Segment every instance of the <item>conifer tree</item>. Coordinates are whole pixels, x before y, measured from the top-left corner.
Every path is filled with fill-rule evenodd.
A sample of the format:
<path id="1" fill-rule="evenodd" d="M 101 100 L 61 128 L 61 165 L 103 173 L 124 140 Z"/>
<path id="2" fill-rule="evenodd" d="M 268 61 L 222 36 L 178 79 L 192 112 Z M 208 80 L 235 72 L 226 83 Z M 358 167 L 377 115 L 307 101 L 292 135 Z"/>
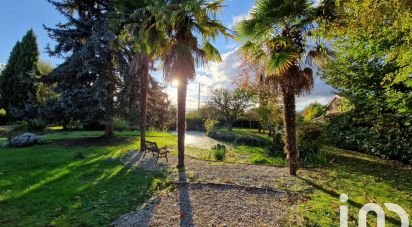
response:
<path id="1" fill-rule="evenodd" d="M 38 74 L 37 64 L 39 59 L 39 52 L 36 37 L 33 30 L 29 30 L 24 36 L 21 41 L 18 41 L 12 50 L 11 54 L 5 67 L 1 74 L 0 81 L 0 91 L 2 99 L 2 104 L 7 112 L 9 120 L 25 120 L 37 117 L 36 89 L 36 77 Z"/>
<path id="2" fill-rule="evenodd" d="M 56 40 L 57 44 L 53 49 L 49 49 L 50 54 L 66 57 L 65 62 L 57 67 L 46 79 L 51 82 L 57 82 L 58 85 L 56 91 L 61 94 L 59 98 L 54 104 L 52 117 L 68 122 L 72 120 L 78 120 L 84 123 L 96 120 L 105 124 L 105 136 L 113 136 L 113 114 L 114 98 L 118 77 L 116 73 L 117 59 L 115 44 L 117 38 L 110 28 L 110 18 L 114 11 L 113 1 L 109 0 L 93 0 L 83 1 L 69 0 L 57 1 L 49 0 L 50 3 L 55 6 L 58 11 L 67 18 L 67 22 L 63 24 L 59 24 L 54 28 L 44 27 L 48 32 L 50 37 Z"/>

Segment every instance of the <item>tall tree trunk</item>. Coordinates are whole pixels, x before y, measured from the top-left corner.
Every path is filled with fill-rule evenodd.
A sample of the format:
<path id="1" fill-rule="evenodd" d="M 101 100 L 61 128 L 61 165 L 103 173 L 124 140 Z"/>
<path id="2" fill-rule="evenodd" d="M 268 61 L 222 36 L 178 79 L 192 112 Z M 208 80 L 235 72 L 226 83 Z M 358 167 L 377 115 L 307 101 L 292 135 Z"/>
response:
<path id="1" fill-rule="evenodd" d="M 228 131 L 232 131 L 233 125 L 233 121 L 229 119 L 227 122 L 228 130 Z"/>
<path id="2" fill-rule="evenodd" d="M 147 99 L 149 83 L 149 68 L 148 64 L 149 62 L 147 57 L 143 56 L 141 68 L 140 73 L 141 71 L 141 80 L 140 87 L 141 85 L 140 94 L 140 143 L 141 151 L 145 151 L 145 136 L 146 132 L 147 110 Z"/>
<path id="3" fill-rule="evenodd" d="M 289 164 L 289 171 L 290 175 L 295 176 L 298 168 L 298 154 L 296 144 L 296 126 L 295 117 L 296 119 L 295 112 L 295 97 L 294 93 L 289 90 L 291 89 L 283 88 L 282 91 L 284 111 L 283 112 L 283 116 L 285 131 L 285 150 Z"/>
<path id="4" fill-rule="evenodd" d="M 127 118 L 131 125 L 132 129 L 137 129 L 138 127 L 139 122 L 138 99 L 139 94 L 138 93 L 140 85 L 138 80 L 139 78 L 138 72 L 141 64 L 139 55 L 135 54 L 132 59 L 131 64 L 130 70 L 129 71 L 127 80 L 125 80 L 126 89 L 126 102 L 128 105 L 128 109 Z"/>
<path id="5" fill-rule="evenodd" d="M 114 103 L 114 94 L 115 86 L 112 81 L 107 87 L 107 97 L 106 104 L 105 123 L 105 132 L 104 136 L 109 137 L 115 136 L 114 135 L 113 115 Z"/>
<path id="6" fill-rule="evenodd" d="M 178 163 L 177 168 L 184 168 L 184 149 L 185 137 L 186 123 L 185 119 L 186 103 L 187 83 L 187 79 L 182 79 L 185 81 L 179 81 L 180 83 L 178 87 L 178 107 L 177 120 L 178 142 Z"/>

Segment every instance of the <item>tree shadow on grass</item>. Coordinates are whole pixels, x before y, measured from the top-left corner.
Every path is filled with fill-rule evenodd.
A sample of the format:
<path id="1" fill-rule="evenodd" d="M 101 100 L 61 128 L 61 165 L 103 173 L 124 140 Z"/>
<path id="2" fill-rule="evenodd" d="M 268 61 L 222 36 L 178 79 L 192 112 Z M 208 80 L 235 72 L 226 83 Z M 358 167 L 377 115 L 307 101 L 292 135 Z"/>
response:
<path id="1" fill-rule="evenodd" d="M 58 225 L 85 226 L 95 225 L 98 226 L 106 225 L 122 214 L 134 209 L 136 205 L 141 204 L 150 197 L 151 185 L 153 180 L 153 176 L 147 176 L 143 170 L 131 171 L 119 163 L 109 162 L 104 156 L 94 158 L 76 161 L 56 169 L 50 170 L 45 176 L 39 176 L 35 185 L 28 185 L 14 196 L 0 202 L 0 219 L 2 224 L 13 226 L 24 225 Z"/>
<path id="2" fill-rule="evenodd" d="M 134 142 L 135 138 L 133 137 L 112 137 L 108 138 L 108 137 L 101 136 L 99 137 L 90 137 L 82 138 L 64 139 L 51 142 L 65 147 L 80 147 L 99 146 L 118 146 L 128 144 Z"/>
<path id="3" fill-rule="evenodd" d="M 320 185 L 309 179 L 298 176 L 296 177 L 302 180 L 306 183 L 311 186 L 317 190 L 321 191 L 333 197 L 337 200 L 341 199 L 340 198 L 340 194 L 332 190 L 329 190 Z M 350 206 L 356 207 L 356 208 L 360 209 L 366 204 L 361 204 L 350 199 L 348 199 L 347 202 Z M 391 223 L 395 225 L 396 225 L 400 226 L 401 222 L 400 220 L 390 217 L 386 216 L 385 219 Z"/>
<path id="4" fill-rule="evenodd" d="M 180 216 L 180 225 L 181 227 L 194 226 L 193 221 L 193 214 L 192 207 L 189 194 L 189 189 L 190 185 L 188 184 L 187 177 L 185 170 L 186 169 L 180 169 L 179 172 L 179 183 L 180 183 L 178 187 L 179 196 Z"/>
<path id="5" fill-rule="evenodd" d="M 331 148 L 327 147 L 332 151 L 328 154 L 334 163 L 331 167 L 333 168 L 337 165 L 345 170 L 345 172 L 353 173 L 363 175 L 367 175 L 372 176 L 390 185 L 394 188 L 398 188 L 404 191 L 412 192 L 412 166 L 405 165 L 394 161 L 384 160 L 380 158 L 360 153 L 357 152 Z"/>

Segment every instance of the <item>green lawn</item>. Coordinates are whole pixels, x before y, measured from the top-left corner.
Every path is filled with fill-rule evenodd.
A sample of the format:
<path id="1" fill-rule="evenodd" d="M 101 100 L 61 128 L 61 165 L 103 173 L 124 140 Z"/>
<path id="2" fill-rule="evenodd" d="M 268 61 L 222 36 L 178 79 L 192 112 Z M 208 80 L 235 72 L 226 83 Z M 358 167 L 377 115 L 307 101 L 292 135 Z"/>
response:
<path id="1" fill-rule="evenodd" d="M 268 136 L 267 131 L 264 131 L 267 133 L 259 133 L 257 129 L 241 128 L 233 128 L 232 131 L 230 131 L 226 128 L 221 128 L 217 130 L 219 131 L 231 134 L 244 136 L 255 137 L 266 141 L 270 141 L 272 139 Z"/>
<path id="2" fill-rule="evenodd" d="M 132 172 L 113 160 L 138 147 L 138 132 L 117 132 L 118 139 L 104 141 L 97 139 L 102 132 L 68 132 L 56 131 L 45 135 L 46 144 L 27 148 L 0 148 L 0 226 L 107 226 L 120 215 L 136 208 L 151 196 L 158 184 L 166 178 L 164 173 L 149 175 L 142 170 Z M 349 205 L 350 226 L 357 226 L 357 217 L 360 207 L 369 202 L 373 202 L 383 206 L 383 203 L 395 203 L 401 206 L 411 215 L 412 211 L 412 167 L 358 153 L 325 146 L 322 151 L 328 155 L 329 163 L 324 166 L 316 168 L 302 168 L 298 173 L 298 178 L 284 177 L 267 180 L 274 181 L 278 188 L 288 191 L 292 204 L 288 220 L 292 226 L 302 225 L 311 226 L 339 226 L 339 205 Z M 243 146 L 237 146 L 228 153 L 226 162 L 250 163 L 251 157 L 265 157 L 263 148 Z M 176 136 L 163 132 L 149 132 L 147 138 L 163 146 L 173 147 L 176 154 Z M 185 152 L 189 155 L 202 159 L 208 159 L 209 150 L 188 147 Z M 388 226 L 399 226 L 399 221 L 395 214 L 386 210 Z M 341 193 L 349 194 L 348 204 L 343 204 L 338 200 Z M 79 151 L 86 159 L 74 158 Z M 0 144 L 5 143 L 5 138 L 0 138 Z M 277 161 L 285 166 L 284 159 Z"/>
<path id="3" fill-rule="evenodd" d="M 91 144 L 83 144 L 84 138 L 101 136 L 102 132 L 56 132 L 45 135 L 47 144 L 39 146 L 24 148 L 0 148 L 0 226 L 104 226 L 109 224 L 120 215 L 134 209 L 152 195 L 155 182 L 164 178 L 164 174 L 147 175 L 142 169 L 135 172 L 121 166 L 118 162 L 110 159 L 117 158 L 129 151 L 138 147 L 137 132 L 122 132 L 117 134 L 122 138 L 116 141 L 116 145 L 108 145 L 103 143 L 98 146 Z M 148 133 L 148 139 L 155 141 L 162 145 L 173 145 L 175 137 L 167 133 Z M 86 159 L 76 159 L 75 155 L 79 152 L 84 155 Z M 0 138 L 0 144 L 5 142 L 5 138 Z"/>
<path id="4" fill-rule="evenodd" d="M 350 226 L 357 226 L 357 219 L 360 207 L 368 203 L 376 203 L 383 207 L 383 203 L 394 203 L 400 205 L 410 216 L 412 213 L 412 167 L 403 165 L 393 161 L 383 160 L 379 158 L 350 151 L 343 150 L 331 147 L 324 147 L 323 149 L 329 156 L 330 163 L 320 168 L 315 168 L 303 169 L 298 172 L 298 178 L 292 179 L 277 179 L 280 187 L 291 192 L 298 192 L 299 196 L 297 213 L 305 225 L 314 226 L 339 226 L 339 206 L 344 205 L 349 206 L 349 220 Z M 400 226 L 400 219 L 393 213 L 384 208 L 386 216 L 386 226 Z M 339 197 L 343 192 L 349 196 L 348 203 L 341 203 Z M 370 226 L 377 226 L 372 215 L 368 219 Z"/>
<path id="5" fill-rule="evenodd" d="M 244 145 L 240 146 L 234 146 L 228 149 L 224 162 L 229 163 L 254 164 L 261 164 L 277 166 L 287 166 L 287 160 L 282 157 L 270 157 L 266 155 L 265 148 L 259 147 L 255 147 Z M 216 161 L 213 155 L 213 151 L 210 149 L 203 149 L 192 147 L 187 147 L 185 151 L 187 155 L 188 155 L 194 158 L 203 160 L 208 161 Z"/>

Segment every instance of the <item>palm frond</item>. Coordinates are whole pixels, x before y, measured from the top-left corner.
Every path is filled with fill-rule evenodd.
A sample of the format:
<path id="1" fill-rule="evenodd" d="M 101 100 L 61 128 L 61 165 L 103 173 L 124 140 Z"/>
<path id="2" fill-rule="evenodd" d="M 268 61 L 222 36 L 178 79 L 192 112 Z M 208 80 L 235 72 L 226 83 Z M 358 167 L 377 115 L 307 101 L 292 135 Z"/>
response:
<path id="1" fill-rule="evenodd" d="M 218 50 L 209 42 L 205 42 L 202 48 L 204 50 L 206 58 L 212 61 L 217 62 L 221 62 L 222 60 L 222 59 Z"/>
<path id="2" fill-rule="evenodd" d="M 319 44 L 316 46 L 311 50 L 307 52 L 305 59 L 305 63 L 312 67 L 313 63 L 318 66 L 322 66 L 325 61 L 329 58 L 333 57 L 334 56 L 334 52 L 329 48 L 325 47 L 325 45 L 321 44 Z"/>
<path id="3" fill-rule="evenodd" d="M 296 64 L 298 59 L 299 59 L 299 54 L 295 52 L 289 52 L 283 51 L 285 52 L 280 52 L 272 54 L 269 58 L 268 61 L 267 67 L 267 71 L 269 74 L 280 75 L 281 75 L 289 70 L 292 66 Z"/>
<path id="4" fill-rule="evenodd" d="M 253 19 L 248 19 L 250 20 L 245 20 L 241 21 L 235 25 L 235 29 L 239 35 L 238 39 L 245 39 L 250 38 L 255 36 L 255 29 L 257 22 L 257 21 Z"/>
<path id="5" fill-rule="evenodd" d="M 206 12 L 209 13 L 213 14 L 214 15 L 223 9 L 223 4 L 224 0 L 215 0 L 214 2 L 210 2 L 205 5 Z"/>

